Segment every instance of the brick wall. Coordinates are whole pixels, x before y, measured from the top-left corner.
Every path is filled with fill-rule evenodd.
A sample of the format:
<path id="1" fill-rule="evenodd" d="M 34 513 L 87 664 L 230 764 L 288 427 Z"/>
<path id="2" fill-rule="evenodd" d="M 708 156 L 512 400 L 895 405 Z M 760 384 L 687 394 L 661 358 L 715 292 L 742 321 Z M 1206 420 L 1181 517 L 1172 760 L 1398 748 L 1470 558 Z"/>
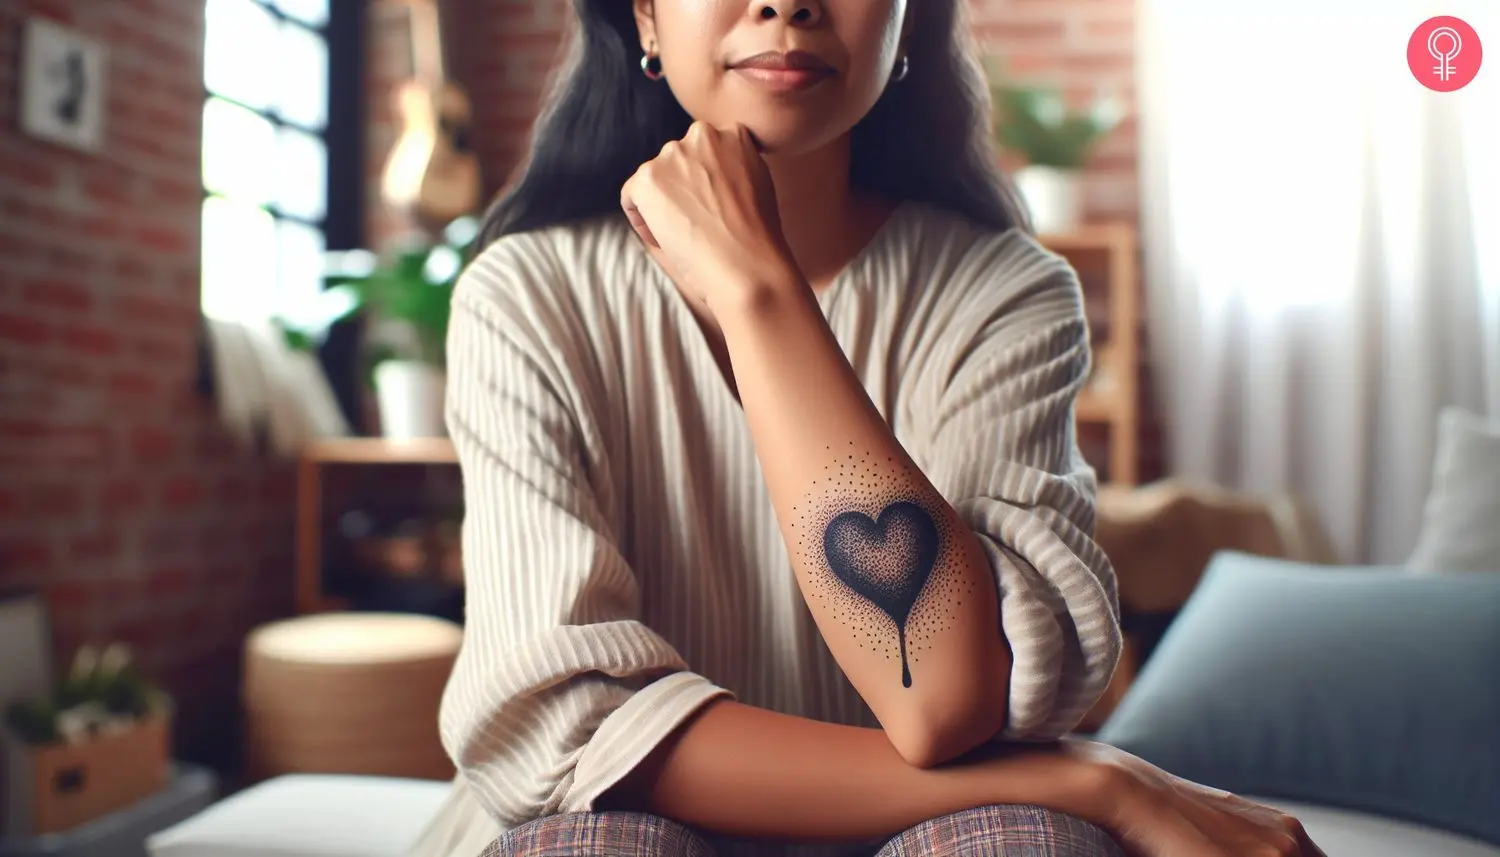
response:
<path id="1" fill-rule="evenodd" d="M 235 449 L 215 422 L 212 405 L 194 391 L 199 295 L 199 150 L 201 98 L 202 3 L 137 0 L 6 0 L 0 4 L 0 292 L 0 588 L 37 588 L 50 596 L 60 659 L 84 641 L 125 640 L 178 698 L 180 755 L 222 765 L 231 763 L 240 641 L 252 625 L 290 609 L 292 526 L 290 473 Z M 105 151 L 87 156 L 26 137 L 17 130 L 16 74 L 20 23 L 29 12 L 66 22 L 108 44 L 109 72 Z"/>
<path id="2" fill-rule="evenodd" d="M 1126 102 L 1128 119 L 1101 145 L 1086 181 L 1089 219 L 1137 221 L 1136 131 L 1133 116 L 1133 0 L 970 0 L 975 34 L 983 49 L 1004 56 L 1015 72 L 1056 81 L 1070 97 L 1085 98 L 1103 86 Z M 528 132 L 570 14 L 566 0 L 443 0 L 450 74 L 468 91 L 475 113 L 474 137 L 491 193 L 500 187 L 524 154 Z M 373 201 L 380 168 L 399 129 L 389 104 L 390 88 L 407 74 L 404 21 L 397 0 L 377 0 L 373 5 L 368 59 L 371 127 L 367 152 Z M 1142 478 L 1154 478 L 1161 473 L 1159 431 L 1148 405 L 1142 430 Z M 369 221 L 371 239 L 380 243 L 401 234 L 408 227 L 371 205 Z M 1149 373 L 1143 373 L 1146 401 L 1150 403 Z"/>

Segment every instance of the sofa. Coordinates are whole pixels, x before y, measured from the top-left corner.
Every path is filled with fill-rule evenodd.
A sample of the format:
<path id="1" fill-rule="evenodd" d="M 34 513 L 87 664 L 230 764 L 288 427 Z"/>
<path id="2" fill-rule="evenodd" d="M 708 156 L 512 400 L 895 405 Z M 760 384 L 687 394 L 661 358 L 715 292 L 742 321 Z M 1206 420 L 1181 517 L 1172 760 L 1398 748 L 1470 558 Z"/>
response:
<path id="1" fill-rule="evenodd" d="M 1221 548 L 1213 553 L 1201 575 L 1193 574 L 1184 604 L 1095 736 L 1184 777 L 1235 792 L 1295 814 L 1330 857 L 1500 857 L 1500 424 L 1450 409 L 1440 419 L 1438 446 L 1420 540 L 1410 559 L 1400 567 L 1334 565 L 1298 549 L 1271 556 Z M 376 857 L 403 855 L 450 793 L 448 782 L 297 773 L 251 787 L 150 838 L 152 857 Z M 1301 525 L 1280 532 L 1311 532 Z"/>

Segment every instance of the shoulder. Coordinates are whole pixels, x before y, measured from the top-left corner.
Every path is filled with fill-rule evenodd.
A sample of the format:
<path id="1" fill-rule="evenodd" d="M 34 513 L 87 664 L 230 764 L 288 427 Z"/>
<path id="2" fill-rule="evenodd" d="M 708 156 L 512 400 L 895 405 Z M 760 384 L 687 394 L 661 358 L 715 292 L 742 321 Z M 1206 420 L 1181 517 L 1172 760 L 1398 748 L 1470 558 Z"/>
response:
<path id="1" fill-rule="evenodd" d="M 649 260 L 623 216 L 607 216 L 503 236 L 487 246 L 470 261 L 453 290 L 454 310 L 479 314 L 494 325 L 521 326 L 535 331 L 561 333 L 561 328 L 587 321 L 601 304 L 613 303 L 613 292 L 629 289 L 646 275 Z"/>
<path id="2" fill-rule="evenodd" d="M 925 293 L 929 303 L 966 315 L 978 314 L 991 316 L 1039 302 L 1081 309 L 1082 293 L 1076 272 L 1065 258 L 1043 245 L 1035 236 L 1022 228 L 996 229 L 949 210 L 922 203 L 905 202 L 891 244 L 894 252 L 907 255 L 912 286 Z"/>

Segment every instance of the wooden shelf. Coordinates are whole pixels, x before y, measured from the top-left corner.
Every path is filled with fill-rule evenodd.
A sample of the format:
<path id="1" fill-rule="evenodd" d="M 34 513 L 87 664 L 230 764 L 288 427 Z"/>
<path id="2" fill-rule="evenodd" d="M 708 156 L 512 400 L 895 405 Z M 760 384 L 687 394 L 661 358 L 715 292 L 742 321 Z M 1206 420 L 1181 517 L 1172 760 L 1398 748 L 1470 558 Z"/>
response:
<path id="1" fill-rule="evenodd" d="M 1066 233 L 1043 233 L 1036 236 L 1039 243 L 1055 252 L 1062 254 L 1079 251 L 1108 251 L 1123 247 L 1133 250 L 1135 239 L 1135 231 L 1130 225 L 1123 223 L 1101 223 L 1083 225 L 1078 230 Z"/>
<path id="2" fill-rule="evenodd" d="M 445 464 L 458 462 L 451 439 L 443 438 L 421 438 L 405 440 L 360 437 L 331 439 L 317 442 L 304 449 L 303 460 L 307 462 L 326 463 L 376 464 Z"/>
<path id="3" fill-rule="evenodd" d="M 1091 341 L 1098 385 L 1085 388 L 1075 403 L 1075 418 L 1078 423 L 1107 427 L 1109 450 L 1104 476 L 1110 484 L 1132 485 L 1138 482 L 1139 316 L 1137 240 L 1135 228 L 1127 223 L 1087 224 L 1072 232 L 1038 234 L 1037 242 L 1065 259 L 1080 273 L 1080 281 L 1085 284 L 1086 301 L 1103 300 L 1104 306 L 1090 313 L 1091 335 L 1098 336 L 1095 319 L 1108 331 L 1101 341 Z M 1089 289 L 1088 283 L 1104 282 L 1103 289 Z"/>
<path id="4" fill-rule="evenodd" d="M 1093 423 L 1104 423 L 1111 422 L 1115 419 L 1116 409 L 1110 398 L 1104 395 L 1085 390 L 1078 397 L 1075 403 L 1075 416 L 1079 421 Z"/>
<path id="5" fill-rule="evenodd" d="M 298 613 L 305 614 L 345 609 L 348 605 L 340 599 L 327 597 L 322 590 L 322 478 L 324 468 L 331 465 L 445 465 L 458 463 L 452 440 L 445 438 L 396 439 L 359 437 L 327 439 L 311 444 L 303 450 L 298 467 L 298 551 L 296 571 L 296 603 Z"/>

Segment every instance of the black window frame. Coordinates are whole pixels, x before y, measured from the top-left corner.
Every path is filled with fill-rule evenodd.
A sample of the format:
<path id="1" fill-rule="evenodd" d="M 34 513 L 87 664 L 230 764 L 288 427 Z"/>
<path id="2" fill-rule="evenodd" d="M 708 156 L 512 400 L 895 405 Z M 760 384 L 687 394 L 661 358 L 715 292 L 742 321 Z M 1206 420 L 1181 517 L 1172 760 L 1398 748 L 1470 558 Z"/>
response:
<path id="1" fill-rule="evenodd" d="M 366 75 L 365 44 L 368 21 L 367 3 L 329 0 L 328 19 L 320 26 L 311 25 L 276 8 L 274 0 L 251 0 L 277 18 L 317 33 L 324 41 L 328 55 L 326 124 L 320 133 L 283 120 L 273 109 L 259 109 L 240 104 L 273 122 L 277 127 L 288 126 L 321 137 L 327 157 L 324 217 L 316 222 L 277 211 L 274 205 L 267 207 L 274 218 L 311 225 L 322 232 L 327 252 L 357 249 L 365 245 L 365 79 Z M 356 430 L 363 424 L 356 368 L 359 332 L 357 322 L 336 324 L 318 353 L 344 416 Z M 206 395 L 213 396 L 213 376 L 207 344 L 200 338 L 198 387 Z M 203 84 L 202 105 L 215 97 L 239 104 L 211 91 Z M 200 206 L 211 195 L 199 176 L 202 195 Z"/>

